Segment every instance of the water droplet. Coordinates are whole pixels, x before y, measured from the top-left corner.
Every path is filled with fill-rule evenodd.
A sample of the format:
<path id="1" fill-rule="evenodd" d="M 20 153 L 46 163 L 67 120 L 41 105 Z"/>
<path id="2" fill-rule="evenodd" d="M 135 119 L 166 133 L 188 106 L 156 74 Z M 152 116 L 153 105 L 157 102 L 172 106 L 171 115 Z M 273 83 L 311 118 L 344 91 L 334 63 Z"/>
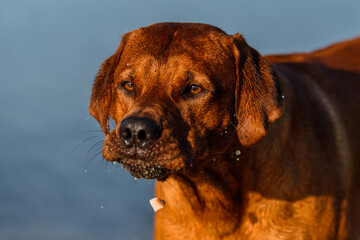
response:
<path id="1" fill-rule="evenodd" d="M 236 150 L 236 155 L 240 155 L 241 153 L 241 151 L 240 150 Z"/>
<path id="2" fill-rule="evenodd" d="M 105 207 L 102 205 L 99 207 L 102 209 Z"/>
<path id="3" fill-rule="evenodd" d="M 225 134 L 227 134 L 227 131 L 225 131 Z"/>
<path id="4" fill-rule="evenodd" d="M 85 169 L 84 172 L 86 173 L 88 170 Z"/>
<path id="5" fill-rule="evenodd" d="M 217 159 L 213 159 L 214 163 L 216 160 Z"/>
<path id="6" fill-rule="evenodd" d="M 237 158 L 235 159 L 238 161 L 241 159 Z"/>
<path id="7" fill-rule="evenodd" d="M 139 179 L 136 177 L 133 178 L 135 182 L 137 180 Z"/>
<path id="8" fill-rule="evenodd" d="M 282 98 L 283 99 L 286 97 L 283 95 Z"/>

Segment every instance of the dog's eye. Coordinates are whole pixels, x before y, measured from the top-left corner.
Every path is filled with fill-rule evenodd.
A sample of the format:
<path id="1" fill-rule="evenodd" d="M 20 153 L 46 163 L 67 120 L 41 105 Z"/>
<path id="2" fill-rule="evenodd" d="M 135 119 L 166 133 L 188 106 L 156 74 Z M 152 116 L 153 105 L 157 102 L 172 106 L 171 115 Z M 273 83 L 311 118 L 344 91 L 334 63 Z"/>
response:
<path id="1" fill-rule="evenodd" d="M 124 81 L 121 83 L 121 87 L 122 87 L 126 90 L 130 92 L 134 91 L 134 87 L 133 84 L 129 81 Z"/>
<path id="2" fill-rule="evenodd" d="M 194 84 L 192 85 L 188 85 L 182 92 L 182 96 L 185 98 L 192 98 L 198 96 L 196 95 L 203 93 L 205 89 L 202 87 L 198 85 Z"/>
<path id="3" fill-rule="evenodd" d="M 201 92 L 202 92 L 203 89 L 201 89 L 203 88 L 197 85 L 191 85 L 190 88 L 190 92 L 193 94 L 197 94 Z"/>

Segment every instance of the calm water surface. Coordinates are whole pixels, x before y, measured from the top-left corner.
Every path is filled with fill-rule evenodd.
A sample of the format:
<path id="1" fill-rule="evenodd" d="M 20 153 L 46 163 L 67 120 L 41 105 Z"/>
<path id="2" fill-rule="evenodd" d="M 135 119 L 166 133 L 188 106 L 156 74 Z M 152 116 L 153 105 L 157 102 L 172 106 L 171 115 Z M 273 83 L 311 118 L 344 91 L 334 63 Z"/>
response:
<path id="1" fill-rule="evenodd" d="M 66 0 L 62 1 L 48 0 L 1 0 L 0 5 L 0 213 L 0 240 L 85 239 L 151 239 L 153 213 L 148 201 L 153 195 L 153 181 L 135 180 L 121 167 L 105 162 L 101 156 L 101 143 L 103 136 L 95 120 L 90 117 L 87 110 L 92 82 L 102 61 L 114 52 L 123 34 L 132 29 L 163 21 L 202 22 L 217 25 L 232 34 L 238 32 L 244 34 L 249 43 L 263 53 L 282 53 L 292 51 L 307 51 L 340 40 L 360 35 L 360 1 L 317 1 L 305 0 L 294 3 L 285 0 L 277 1 L 212 1 L 168 1 L 162 0 L 148 1 L 112 0 L 104 1 Z"/>

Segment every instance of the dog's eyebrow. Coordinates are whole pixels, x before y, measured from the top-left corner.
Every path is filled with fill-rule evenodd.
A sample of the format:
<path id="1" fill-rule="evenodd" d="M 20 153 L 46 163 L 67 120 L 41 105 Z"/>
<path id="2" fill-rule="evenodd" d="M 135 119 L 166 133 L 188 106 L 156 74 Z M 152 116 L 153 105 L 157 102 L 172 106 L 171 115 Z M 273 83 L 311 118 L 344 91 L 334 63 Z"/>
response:
<path id="1" fill-rule="evenodd" d="M 183 80 L 183 83 L 187 84 L 193 82 L 195 78 L 195 84 L 199 84 L 208 89 L 209 90 L 214 90 L 214 87 L 212 83 L 207 75 L 200 72 L 195 71 L 195 72 L 190 71 L 186 71 L 185 74 L 185 76 Z"/>
<path id="2" fill-rule="evenodd" d="M 134 77 L 134 75 L 135 69 L 127 69 L 123 71 L 119 74 L 119 77 L 124 79 L 125 78 L 133 79 Z"/>
<path id="3" fill-rule="evenodd" d="M 185 82 L 189 82 L 189 81 L 193 80 L 194 76 L 194 74 L 190 71 L 186 71 L 185 74 Z"/>

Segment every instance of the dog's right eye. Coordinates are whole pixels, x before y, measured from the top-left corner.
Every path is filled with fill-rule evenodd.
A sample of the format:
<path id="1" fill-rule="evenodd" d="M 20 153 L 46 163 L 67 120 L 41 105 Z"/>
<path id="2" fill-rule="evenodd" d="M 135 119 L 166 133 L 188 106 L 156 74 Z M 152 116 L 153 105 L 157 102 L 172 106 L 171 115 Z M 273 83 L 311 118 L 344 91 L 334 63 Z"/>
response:
<path id="1" fill-rule="evenodd" d="M 129 81 L 123 81 L 118 87 L 123 89 L 130 93 L 134 91 L 135 89 L 133 84 Z"/>

